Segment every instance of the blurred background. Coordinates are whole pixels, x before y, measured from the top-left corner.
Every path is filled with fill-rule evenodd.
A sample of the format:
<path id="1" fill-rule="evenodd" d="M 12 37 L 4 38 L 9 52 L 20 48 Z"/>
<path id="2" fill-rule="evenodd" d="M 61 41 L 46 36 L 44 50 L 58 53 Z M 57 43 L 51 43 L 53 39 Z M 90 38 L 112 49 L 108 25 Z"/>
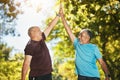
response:
<path id="1" fill-rule="evenodd" d="M 46 28 L 48 24 L 56 15 L 57 12 L 58 14 L 59 8 L 60 0 L 0 0 L 0 80 L 20 80 L 21 74 L 21 70 L 24 57 L 24 49 L 29 39 L 27 32 L 28 28 L 32 26 L 38 26 L 40 27 L 42 31 Z M 62 0 L 62 2 L 64 9 L 65 17 L 73 32 L 76 36 L 77 37 L 81 29 L 88 28 L 94 33 L 94 37 L 91 42 L 92 43 L 96 44 L 99 48 L 107 65 L 111 75 L 111 80 L 120 80 L 120 1 L 118 0 Z M 77 80 L 77 77 L 75 73 L 75 67 L 74 62 L 75 54 L 74 49 L 69 37 L 66 32 L 60 19 L 58 23 L 56 26 L 55 26 L 48 38 L 46 42 L 50 52 L 52 58 L 53 68 L 53 80 Z M 97 63 L 99 67 L 100 74 L 101 76 L 101 80 L 104 80 L 104 74 L 99 64 Z"/>

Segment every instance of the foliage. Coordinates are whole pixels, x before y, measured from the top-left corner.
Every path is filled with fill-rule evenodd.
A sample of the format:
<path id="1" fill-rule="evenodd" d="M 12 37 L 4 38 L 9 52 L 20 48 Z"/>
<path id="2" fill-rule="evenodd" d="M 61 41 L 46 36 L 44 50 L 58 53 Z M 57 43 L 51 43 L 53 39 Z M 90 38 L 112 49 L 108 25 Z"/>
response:
<path id="1" fill-rule="evenodd" d="M 120 38 L 120 16 L 120 2 L 116 0 L 76 0 L 64 0 L 63 5 L 64 3 L 64 9 L 65 17 L 68 22 L 73 33 L 77 36 L 80 30 L 84 28 L 89 28 L 94 33 L 94 37 L 91 42 L 97 44 L 99 47 L 105 61 L 106 62 L 110 72 L 112 80 L 120 80 L 120 76 L 119 78 L 120 72 L 120 63 L 119 65 L 120 57 L 120 42 L 119 44 Z M 70 78 L 69 74 L 63 74 L 61 75 L 61 70 L 63 70 L 67 72 L 67 68 L 66 68 L 71 60 L 72 59 L 74 59 L 74 49 L 72 44 L 67 34 L 64 29 L 62 24 L 60 20 L 59 24 L 57 24 L 55 28 L 52 32 L 49 38 L 50 40 L 54 38 L 59 41 L 53 49 L 54 51 L 54 64 L 56 76 L 61 77 L 65 77 L 64 80 L 66 80 Z M 100 67 L 101 79 L 102 80 L 103 80 L 104 76 L 104 75 L 102 71 Z M 75 69 L 74 68 L 73 66 L 70 73 L 74 73 L 71 71 Z M 74 66 L 74 63 L 72 63 L 70 64 Z M 71 79 L 74 80 L 75 78 Z M 60 66 L 63 65 L 62 67 Z M 69 60 L 66 60 L 67 59 Z M 67 65 L 64 65 L 65 64 Z M 70 68 L 70 65 L 69 66 Z M 60 67 L 62 68 L 59 68 Z"/>
<path id="2" fill-rule="evenodd" d="M 64 9 L 65 17 L 68 22 L 73 33 L 77 36 L 80 30 L 84 28 L 88 28 L 92 30 L 92 31 L 95 35 L 91 42 L 97 44 L 99 47 L 104 59 L 106 62 L 110 71 L 112 80 L 120 80 L 120 63 L 119 65 L 120 59 L 120 41 L 120 25 L 120 2 L 117 0 L 69 0 L 64 0 L 63 5 L 64 5 Z M 53 70 L 54 68 L 53 75 L 53 80 L 76 80 L 77 76 L 75 74 L 75 70 L 74 59 L 75 55 L 74 48 L 71 41 L 70 41 L 69 37 L 66 32 L 61 21 L 59 21 L 59 22 L 55 27 L 48 39 L 49 40 L 53 39 L 58 40 L 58 42 L 53 49 L 54 53 L 54 59 Z M 9 56 L 12 49 L 13 48 L 8 48 L 7 45 L 3 44 L 0 43 L 0 65 L 1 63 L 0 70 L 0 80 L 19 80 L 20 78 L 21 68 L 22 64 L 23 56 L 22 54 L 16 54 L 13 59 Z M 14 4 L 14 0 L 0 0 L 0 36 L 4 34 L 13 33 L 14 33 L 14 27 L 9 27 L 8 25 L 12 23 L 14 23 L 14 21 L 17 17 L 17 15 L 19 12 L 18 8 L 21 4 Z M 101 80 L 103 80 L 104 76 L 99 64 L 98 64 L 101 75 Z M 51 18 L 50 20 L 49 18 L 47 22 L 50 22 Z"/>
<path id="3" fill-rule="evenodd" d="M 9 35 L 10 33 L 13 37 L 14 36 L 19 34 L 16 34 L 15 27 L 13 27 L 17 24 L 15 22 L 17 18 L 17 15 L 21 13 L 19 7 L 20 9 L 20 5 L 19 3 L 15 3 L 14 0 L 0 0 L 0 80 L 20 80 L 21 68 L 22 64 L 23 56 L 22 54 L 17 54 L 11 58 L 10 53 L 11 52 L 13 48 L 7 47 L 7 44 L 4 44 L 2 40 L 2 37 L 5 35 Z"/>
<path id="4" fill-rule="evenodd" d="M 7 48 L 7 45 L 5 44 L 0 43 L 0 61 L 8 61 L 9 59 L 9 55 L 10 57 L 9 53 L 11 52 L 12 48 Z"/>
<path id="5" fill-rule="evenodd" d="M 16 25 L 15 20 L 16 22 L 17 16 L 17 15 L 21 13 L 20 8 L 20 3 L 15 3 L 14 0 L 0 0 L 0 36 L 6 35 L 10 34 L 14 36 L 18 34 L 15 33 L 15 27 L 12 27 Z"/>
<path id="6" fill-rule="evenodd" d="M 0 43 L 0 80 L 20 80 L 21 70 L 23 59 L 23 55 L 21 54 L 14 54 L 16 55 L 12 58 L 10 58 L 10 53 L 12 49 L 12 48 L 7 47 L 7 45 L 3 44 Z"/>

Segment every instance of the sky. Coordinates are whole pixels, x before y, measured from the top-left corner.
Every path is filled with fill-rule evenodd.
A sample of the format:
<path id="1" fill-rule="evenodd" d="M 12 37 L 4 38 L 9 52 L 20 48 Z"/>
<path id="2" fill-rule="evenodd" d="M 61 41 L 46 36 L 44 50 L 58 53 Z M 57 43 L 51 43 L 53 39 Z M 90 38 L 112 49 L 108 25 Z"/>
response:
<path id="1" fill-rule="evenodd" d="M 24 49 L 26 45 L 29 40 L 29 36 L 27 35 L 27 31 L 30 26 L 39 26 L 42 30 L 43 32 L 44 28 L 44 27 L 48 26 L 45 23 L 47 18 L 54 16 L 55 16 L 57 9 L 53 8 L 54 7 L 57 0 L 35 0 L 37 1 L 33 0 L 16 0 L 17 3 L 17 1 L 20 2 L 22 4 L 21 7 L 21 8 L 24 12 L 23 14 L 19 15 L 17 21 L 16 20 L 17 25 L 15 27 L 17 32 L 20 33 L 20 37 L 18 37 L 8 36 L 4 37 L 4 41 L 6 42 L 9 47 L 14 47 L 14 49 L 13 53 L 20 52 L 22 52 L 23 54 L 24 50 Z M 51 51 L 51 44 L 53 43 L 49 42 L 51 43 L 47 43 L 47 45 L 50 51 Z"/>

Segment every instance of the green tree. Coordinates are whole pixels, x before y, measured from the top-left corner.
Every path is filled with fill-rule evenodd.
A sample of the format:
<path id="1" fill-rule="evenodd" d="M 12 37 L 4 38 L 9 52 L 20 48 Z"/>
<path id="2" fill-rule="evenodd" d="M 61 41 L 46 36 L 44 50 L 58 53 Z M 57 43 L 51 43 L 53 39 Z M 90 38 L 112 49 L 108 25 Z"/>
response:
<path id="1" fill-rule="evenodd" d="M 120 22 L 120 2 L 117 0 L 106 0 L 108 1 L 102 0 L 64 0 L 63 5 L 64 3 L 64 10 L 65 16 L 74 34 L 77 36 L 80 30 L 84 28 L 88 28 L 92 30 L 95 35 L 92 41 L 90 42 L 97 44 L 99 47 L 104 59 L 107 64 L 111 75 L 111 79 L 114 80 L 120 80 L 120 76 L 119 78 L 120 72 L 120 63 L 119 65 L 120 57 L 120 45 L 119 47 L 120 43 L 120 26 L 119 28 Z M 64 65 L 74 60 L 74 49 L 72 44 L 61 22 L 59 22 L 59 23 L 55 28 L 51 34 L 49 38 L 49 39 L 53 39 L 54 38 L 59 41 L 53 49 L 54 51 L 54 59 L 55 63 L 54 64 L 55 68 L 55 72 L 59 79 L 60 76 L 65 77 L 64 80 L 70 79 L 68 80 L 74 80 L 76 79 L 75 76 L 73 78 L 69 79 L 69 73 L 68 75 L 64 74 L 61 74 L 60 69 L 66 70 L 65 69 L 64 67 L 60 68 L 58 68 L 62 65 L 66 66 L 67 67 L 69 65 Z M 103 80 L 104 76 L 104 75 L 101 69 L 100 68 L 101 76 L 101 80 Z M 72 63 L 70 64 L 74 66 L 74 63 Z M 72 67 L 72 70 L 74 70 L 74 67 Z M 72 73 L 72 72 L 73 71 L 69 72 Z M 66 69 L 67 71 L 67 68 Z"/>
<path id="2" fill-rule="evenodd" d="M 4 40 L 3 42 L 2 37 L 3 37 L 10 34 L 13 36 L 17 36 L 15 35 L 19 36 L 20 35 L 16 33 L 14 25 L 15 27 L 16 23 L 17 22 L 15 22 L 17 18 L 18 14 L 21 14 L 20 5 L 22 4 L 18 3 L 15 3 L 14 0 L 0 0 L 0 80 L 20 80 L 21 69 L 23 57 L 23 55 L 19 53 L 20 54 L 15 54 L 15 56 L 11 57 L 10 54 L 13 49 L 14 48 L 7 47 L 7 44 L 4 44 Z"/>
<path id="3" fill-rule="evenodd" d="M 15 27 L 12 27 L 16 25 L 15 21 L 16 21 L 18 13 L 19 14 L 23 12 L 20 10 L 20 3 L 15 3 L 15 1 L 13 0 L 0 0 L 0 36 L 6 35 L 10 34 L 14 36 L 17 35 L 15 31 Z M 0 38 L 2 38 L 1 36 Z"/>
<path id="4" fill-rule="evenodd" d="M 10 55 L 10 53 L 12 49 L 12 48 L 7 47 L 7 45 L 3 44 L 0 43 L 0 80 L 20 80 L 21 70 L 23 59 L 23 54 L 18 53 L 20 54 L 14 54 L 16 55 L 11 58 Z"/>

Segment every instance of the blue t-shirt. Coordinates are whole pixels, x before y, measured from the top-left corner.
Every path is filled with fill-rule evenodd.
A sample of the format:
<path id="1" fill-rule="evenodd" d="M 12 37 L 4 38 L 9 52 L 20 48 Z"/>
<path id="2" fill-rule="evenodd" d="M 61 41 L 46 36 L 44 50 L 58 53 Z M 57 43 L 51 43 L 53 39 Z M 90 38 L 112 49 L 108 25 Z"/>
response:
<path id="1" fill-rule="evenodd" d="M 96 64 L 97 59 L 103 58 L 102 57 L 102 56 L 97 46 L 93 44 L 88 43 L 90 44 L 81 44 L 78 38 L 77 37 L 74 41 L 74 44 L 76 55 L 75 63 L 76 67 L 76 73 L 83 76 L 94 77 L 98 77 L 99 79 L 100 76 L 97 65 Z"/>

